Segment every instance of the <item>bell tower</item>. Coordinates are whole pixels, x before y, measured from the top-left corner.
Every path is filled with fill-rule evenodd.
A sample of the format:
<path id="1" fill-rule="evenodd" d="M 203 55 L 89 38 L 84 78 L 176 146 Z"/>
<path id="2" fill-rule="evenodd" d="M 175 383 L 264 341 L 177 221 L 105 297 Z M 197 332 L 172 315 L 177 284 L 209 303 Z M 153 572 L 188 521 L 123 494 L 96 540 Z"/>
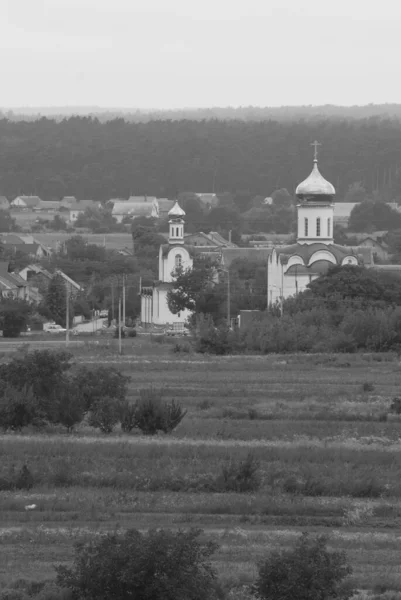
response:
<path id="1" fill-rule="evenodd" d="M 184 244 L 184 222 L 185 212 L 179 205 L 177 201 L 168 214 L 169 218 L 169 235 L 168 242 L 175 245 L 180 244 Z"/>

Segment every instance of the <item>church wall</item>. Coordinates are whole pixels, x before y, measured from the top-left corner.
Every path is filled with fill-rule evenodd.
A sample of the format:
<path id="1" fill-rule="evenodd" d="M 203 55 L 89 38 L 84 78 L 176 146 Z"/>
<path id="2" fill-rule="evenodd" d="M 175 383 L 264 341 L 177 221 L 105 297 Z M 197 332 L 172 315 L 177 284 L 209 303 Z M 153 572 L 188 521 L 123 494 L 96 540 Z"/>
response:
<path id="1" fill-rule="evenodd" d="M 160 289 L 156 288 L 154 296 L 153 319 L 153 323 L 161 325 L 170 325 L 174 323 L 182 323 L 186 321 L 191 315 L 191 311 L 185 310 L 180 313 L 176 314 L 171 313 L 168 307 L 167 300 L 167 289 Z"/>
<path id="2" fill-rule="evenodd" d="M 308 274 L 302 275 L 298 275 L 296 278 L 293 273 L 292 275 L 284 275 L 284 299 L 294 296 L 298 293 L 305 291 L 305 290 L 310 282 L 317 278 L 317 275 L 311 276 Z"/>
<path id="3" fill-rule="evenodd" d="M 171 282 L 172 278 L 171 273 L 175 270 L 176 266 L 176 258 L 179 254 L 181 257 L 181 263 L 184 269 L 192 268 L 193 264 L 193 261 L 188 252 L 184 246 L 172 246 L 169 250 L 167 256 L 162 256 L 161 267 L 161 273 L 159 273 L 159 279 L 164 282 Z"/>
<path id="4" fill-rule="evenodd" d="M 334 205 L 302 205 L 298 205 L 298 243 L 313 243 L 317 242 L 328 243 L 333 243 L 333 227 Z M 320 231 L 321 235 L 317 237 L 317 218 L 320 218 Z M 305 236 L 305 218 L 308 218 L 308 237 Z M 330 220 L 330 236 L 327 235 L 327 224 L 329 218 Z"/>

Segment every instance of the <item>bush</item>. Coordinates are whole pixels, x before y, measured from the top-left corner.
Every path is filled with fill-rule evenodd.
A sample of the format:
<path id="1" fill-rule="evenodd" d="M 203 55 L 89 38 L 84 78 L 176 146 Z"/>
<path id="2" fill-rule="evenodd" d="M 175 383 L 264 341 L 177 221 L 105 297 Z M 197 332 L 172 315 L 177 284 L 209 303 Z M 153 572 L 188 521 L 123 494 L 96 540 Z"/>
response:
<path id="1" fill-rule="evenodd" d="M 143 433 L 150 435 L 155 434 L 159 431 L 163 431 L 165 433 L 169 433 L 175 429 L 184 417 L 186 413 L 176 401 L 172 400 L 170 403 L 163 401 L 163 390 L 152 387 L 148 388 L 144 388 L 140 390 L 140 397 L 135 406 L 135 426 L 139 428 Z"/>
<path id="2" fill-rule="evenodd" d="M 122 325 L 121 327 L 121 338 L 125 338 L 126 336 L 125 328 Z M 114 338 L 119 339 L 119 328 L 117 327 L 114 332 Z"/>
<path id="3" fill-rule="evenodd" d="M 363 393 L 364 392 L 370 392 L 374 391 L 375 387 L 371 382 L 364 382 L 362 386 Z"/>
<path id="4" fill-rule="evenodd" d="M 399 397 L 394 397 L 390 406 L 391 413 L 392 412 L 396 414 L 401 414 L 401 398 Z"/>
<path id="5" fill-rule="evenodd" d="M 253 492 L 260 488 L 260 478 L 259 471 L 260 465 L 251 451 L 244 460 L 239 462 L 234 462 L 232 461 L 227 465 L 223 467 L 222 474 L 220 480 L 224 492 Z"/>
<path id="6" fill-rule="evenodd" d="M 137 332 L 135 328 L 131 328 L 127 330 L 127 334 L 129 338 L 132 338 L 137 337 Z"/>
<path id="7" fill-rule="evenodd" d="M 90 412 L 88 421 L 89 425 L 100 430 L 103 433 L 110 434 L 120 420 L 120 401 L 115 398 L 105 396 L 96 402 L 92 407 Z"/>
<path id="8" fill-rule="evenodd" d="M 327 538 L 323 536 L 311 538 L 305 532 L 297 541 L 293 549 L 273 552 L 260 563 L 258 575 L 254 588 L 259 598 L 266 600 L 294 600 L 330 600 L 334 599 L 346 600 L 352 596 L 353 592 L 344 585 L 344 580 L 352 571 L 343 552 L 329 551 L 327 547 Z"/>
<path id="9" fill-rule="evenodd" d="M 113 367 L 104 366 L 93 368 L 83 366 L 78 369 L 73 380 L 75 384 L 80 391 L 84 400 L 85 410 L 87 411 L 91 410 L 92 405 L 104 397 L 113 398 L 123 402 L 126 396 L 128 383 L 130 378 L 124 375 L 117 369 Z"/>
<path id="10" fill-rule="evenodd" d="M 56 567 L 58 585 L 71 591 L 74 597 L 89 600 L 120 600 L 124 598 L 133 598 L 139 600 L 214 600 L 216 596 L 215 588 L 216 576 L 209 559 L 216 549 L 216 544 L 209 542 L 204 544 L 199 541 L 200 531 L 196 530 L 174 532 L 161 530 L 142 533 L 136 530 L 129 530 L 122 534 L 109 534 L 84 544 L 77 544 L 73 568 L 61 566 Z"/>
<path id="11" fill-rule="evenodd" d="M 136 406 L 128 401 L 124 401 L 120 406 L 120 418 L 122 432 L 129 433 L 134 429 L 136 425 Z"/>
<path id="12" fill-rule="evenodd" d="M 13 387 L 0 381 L 0 426 L 5 431 L 10 430 L 15 431 L 19 431 L 23 428 L 37 421 L 40 413 L 38 403 L 33 394 L 32 389 L 25 386 L 21 389 Z"/>
<path id="13" fill-rule="evenodd" d="M 29 490 L 33 487 L 34 483 L 34 479 L 32 474 L 27 466 L 24 464 L 16 479 L 15 485 L 16 489 L 21 490 Z"/>
<path id="14" fill-rule="evenodd" d="M 68 433 L 71 433 L 76 425 L 82 422 L 85 414 L 85 406 L 83 397 L 76 385 L 70 382 L 67 383 L 55 393 L 54 410 L 53 418 L 54 422 L 62 425 L 66 428 Z"/>

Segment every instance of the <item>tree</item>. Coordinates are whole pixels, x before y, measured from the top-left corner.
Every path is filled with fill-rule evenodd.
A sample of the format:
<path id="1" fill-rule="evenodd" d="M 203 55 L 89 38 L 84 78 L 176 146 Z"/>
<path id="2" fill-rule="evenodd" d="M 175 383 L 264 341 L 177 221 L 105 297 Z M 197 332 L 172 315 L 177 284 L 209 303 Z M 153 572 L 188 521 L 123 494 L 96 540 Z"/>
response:
<path id="1" fill-rule="evenodd" d="M 275 551 L 260 563 L 258 577 L 254 587 L 258 597 L 264 600 L 347 600 L 353 595 L 353 591 L 344 585 L 344 580 L 351 574 L 352 570 L 348 563 L 344 552 L 330 551 L 327 547 L 327 538 L 323 536 L 312 538 L 307 534 L 303 534 L 297 541 L 294 548 L 290 550 Z"/>
<path id="2" fill-rule="evenodd" d="M 121 413 L 119 400 L 113 397 L 103 396 L 92 404 L 89 414 L 88 424 L 93 427 L 100 430 L 103 433 L 110 434 L 120 420 Z"/>
<path id="3" fill-rule="evenodd" d="M 349 185 L 344 200 L 345 202 L 356 203 L 362 202 L 366 200 L 367 193 L 365 189 L 362 184 L 359 180 L 358 182 L 354 182 Z"/>
<path id="4" fill-rule="evenodd" d="M 203 543 L 198 539 L 202 531 L 196 530 L 174 532 L 167 530 L 151 531 L 144 533 L 132 529 L 120 534 L 112 534 L 104 535 L 85 544 L 76 544 L 74 563 L 72 568 L 61 566 L 56 567 L 58 585 L 69 590 L 75 598 L 84 598 L 88 600 L 127 600 L 131 598 L 138 600 L 216 600 L 216 575 L 210 563 L 210 558 L 218 547 L 212 542 Z"/>
<path id="5" fill-rule="evenodd" d="M 26 385 L 21 388 L 17 388 L 8 384 L 5 380 L 0 379 L 0 425 L 6 432 L 9 428 L 13 431 L 19 431 L 24 427 L 28 426 L 38 418 L 39 412 L 37 400 L 34 395 L 31 388 Z"/>
<path id="6" fill-rule="evenodd" d="M 54 422 L 61 424 L 67 429 L 67 432 L 71 433 L 76 425 L 82 422 L 85 414 L 85 403 L 81 391 L 73 380 L 66 380 L 62 386 L 58 386 L 58 390 L 55 390 L 53 404 L 53 418 Z"/>
<path id="7" fill-rule="evenodd" d="M 105 397 L 115 398 L 120 402 L 125 400 L 128 384 L 131 378 L 124 375 L 114 367 L 104 367 L 104 366 L 92 368 L 82 366 L 76 372 L 74 376 L 74 383 L 81 392 L 83 398 L 86 411 L 90 410 L 93 405 Z"/>
<path id="8" fill-rule="evenodd" d="M 194 264 L 193 268 L 184 269 L 183 267 L 178 267 L 173 274 L 173 288 L 168 291 L 167 296 L 167 301 L 169 309 L 173 314 L 187 310 L 198 312 L 209 312 L 204 310 L 204 305 L 205 301 L 213 292 L 216 269 L 214 263 L 209 259 L 198 258 Z"/>
<path id="9" fill-rule="evenodd" d="M 384 230 L 389 231 L 401 228 L 401 214 L 393 209 L 385 203 L 371 200 L 367 200 L 354 207 L 351 213 L 348 226 L 351 231 L 360 232 L 370 232 L 378 230 Z"/>
<path id="10" fill-rule="evenodd" d="M 16 224 L 15 220 L 11 217 L 11 215 L 8 211 L 1 209 L 0 210 L 0 232 L 7 232 L 16 231 Z"/>
<path id="11" fill-rule="evenodd" d="M 25 330 L 32 309 L 28 302 L 22 300 L 10 298 L 0 298 L 0 328 L 3 332 L 3 336 L 11 338 L 19 337 L 20 333 Z"/>
<path id="12" fill-rule="evenodd" d="M 66 328 L 66 303 L 67 295 L 66 284 L 63 278 L 60 274 L 56 273 L 52 278 L 49 284 L 45 300 L 46 306 L 52 316 L 53 320 L 58 324 Z M 72 311 L 70 311 L 70 318 L 73 318 Z"/>

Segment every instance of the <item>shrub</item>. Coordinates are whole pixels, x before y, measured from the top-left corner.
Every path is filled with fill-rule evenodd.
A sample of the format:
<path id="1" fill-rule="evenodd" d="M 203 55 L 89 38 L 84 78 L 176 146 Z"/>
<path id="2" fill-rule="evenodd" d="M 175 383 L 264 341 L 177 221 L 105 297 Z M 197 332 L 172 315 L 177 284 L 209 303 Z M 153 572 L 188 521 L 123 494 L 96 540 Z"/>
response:
<path id="1" fill-rule="evenodd" d="M 391 413 L 392 412 L 396 414 L 401 414 L 401 398 L 399 397 L 394 397 L 390 406 Z"/>
<path id="2" fill-rule="evenodd" d="M 75 384 L 80 391 L 84 400 L 85 410 L 89 411 L 94 403 L 105 397 L 114 398 L 120 401 L 124 401 L 126 396 L 128 383 L 130 378 L 123 375 L 117 368 L 105 366 L 91 368 L 84 366 L 79 368 L 75 375 L 73 380 Z"/>
<path id="3" fill-rule="evenodd" d="M 192 352 L 192 348 L 191 344 L 187 341 L 185 342 L 176 342 L 172 348 L 173 353 L 190 353 Z"/>
<path id="4" fill-rule="evenodd" d="M 19 431 L 23 428 L 37 421 L 39 417 L 39 410 L 38 403 L 33 394 L 32 389 L 25 386 L 21 389 L 16 388 L 9 385 L 5 387 L 0 391 L 0 426 L 5 430 Z M 0 380 L 0 387 L 2 387 L 2 383 Z"/>
<path id="5" fill-rule="evenodd" d="M 15 488 L 21 490 L 29 490 L 33 487 L 34 483 L 34 479 L 32 473 L 26 465 L 23 466 L 16 479 L 15 484 Z"/>
<path id="6" fill-rule="evenodd" d="M 137 337 L 137 330 L 134 328 L 129 328 L 127 332 L 128 337 L 131 338 Z"/>
<path id="7" fill-rule="evenodd" d="M 323 536 L 311 538 L 305 532 L 297 541 L 293 549 L 273 552 L 260 563 L 257 579 L 254 588 L 259 598 L 266 600 L 294 600 L 327 600 L 331 599 L 346 600 L 352 596 L 353 592 L 344 585 L 344 580 L 352 571 L 343 552 L 329 551 L 327 547 L 327 538 Z"/>
<path id="8" fill-rule="evenodd" d="M 90 412 L 88 421 L 89 425 L 100 430 L 103 433 L 110 434 L 120 419 L 120 401 L 115 398 L 105 396 L 98 400 L 92 407 Z"/>
<path id="9" fill-rule="evenodd" d="M 195 530 L 174 532 L 161 530 L 142 533 L 136 530 L 129 530 L 122 534 L 109 534 L 84 544 L 77 544 L 72 568 L 57 566 L 57 582 L 60 587 L 69 589 L 75 598 L 84 598 L 88 600 L 119 600 L 123 598 L 133 598 L 140 600 L 214 600 L 216 596 L 215 588 L 216 576 L 209 559 L 216 549 L 216 545 L 211 542 L 204 543 L 199 542 L 200 530 Z"/>
<path id="10" fill-rule="evenodd" d="M 59 423 L 65 427 L 70 434 L 76 425 L 82 422 L 85 412 L 85 406 L 83 397 L 76 385 L 72 382 L 66 382 L 64 386 L 59 388 L 55 394 L 53 414 L 53 422 Z"/>
<path id="11" fill-rule="evenodd" d="M 252 452 L 249 452 L 244 461 L 236 462 L 231 461 L 228 465 L 224 466 L 222 472 L 220 480 L 224 492 L 249 492 L 256 491 L 260 486 L 260 478 L 259 471 L 260 465 Z"/>
<path id="12" fill-rule="evenodd" d="M 151 435 L 161 431 L 165 433 L 169 433 L 175 429 L 182 420 L 186 413 L 176 401 L 172 400 L 170 403 L 163 401 L 163 390 L 152 387 L 148 388 L 142 388 L 140 391 L 140 397 L 135 406 L 135 425 L 145 434 Z"/>
<path id="13" fill-rule="evenodd" d="M 364 382 L 362 386 L 363 393 L 364 392 L 370 392 L 374 391 L 375 387 L 371 382 Z"/>
<path id="14" fill-rule="evenodd" d="M 136 425 L 136 406 L 126 400 L 120 404 L 120 418 L 122 432 L 129 433 L 134 429 Z"/>
<path id="15" fill-rule="evenodd" d="M 121 338 L 125 338 L 126 336 L 125 328 L 122 325 L 121 327 Z M 119 339 L 119 328 L 117 327 L 114 332 L 114 338 Z"/>

